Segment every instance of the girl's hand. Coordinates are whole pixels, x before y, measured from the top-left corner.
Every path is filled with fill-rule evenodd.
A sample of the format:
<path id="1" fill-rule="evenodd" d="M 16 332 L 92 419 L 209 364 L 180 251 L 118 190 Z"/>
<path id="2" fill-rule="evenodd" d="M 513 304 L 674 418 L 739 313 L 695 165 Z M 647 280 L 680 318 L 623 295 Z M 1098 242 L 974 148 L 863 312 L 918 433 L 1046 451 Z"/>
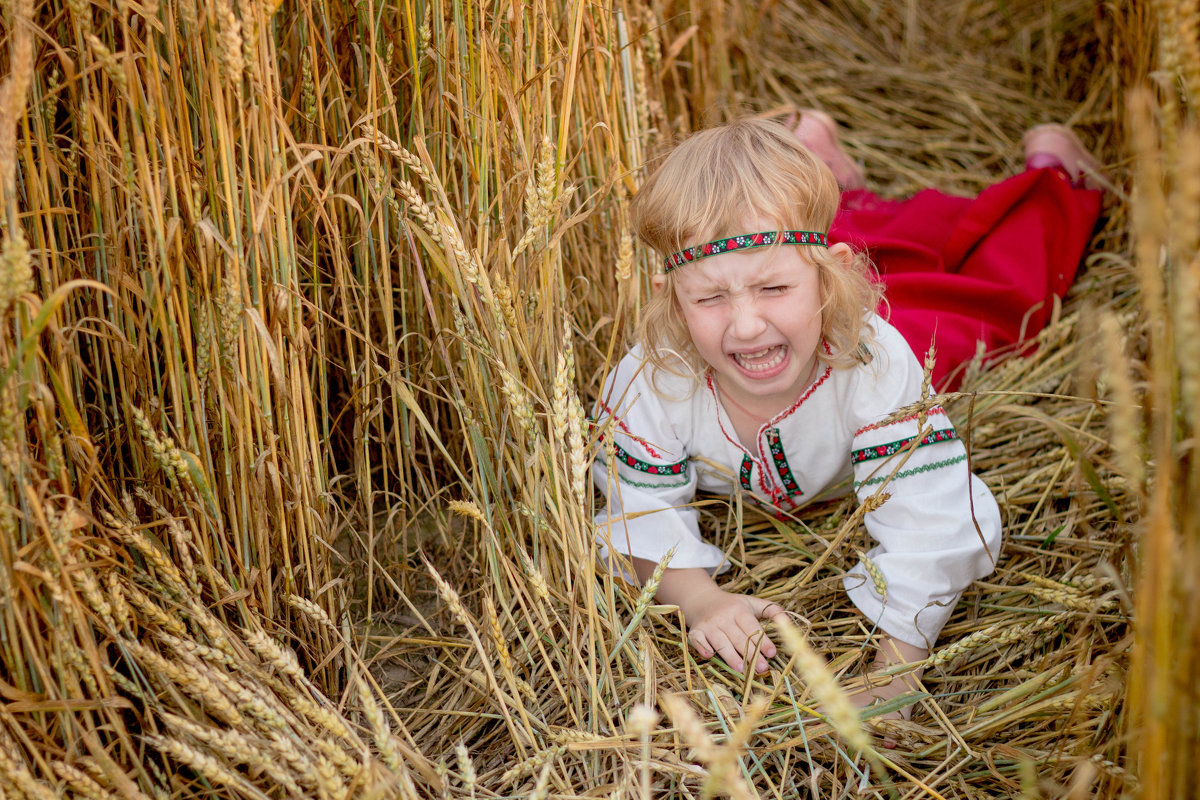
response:
<path id="1" fill-rule="evenodd" d="M 715 586 L 712 590 L 691 598 L 683 610 L 688 627 L 688 639 L 702 659 L 717 654 L 736 671 L 745 671 L 747 658 L 753 658 L 756 673 L 765 673 L 768 668 L 768 660 L 776 655 L 778 649 L 762 629 L 761 620 L 781 618 L 785 611 L 777 604 L 754 596 L 729 593 Z"/>
<path id="2" fill-rule="evenodd" d="M 703 659 L 719 655 L 735 670 L 744 671 L 746 657 L 758 650 L 754 668 L 759 674 L 768 669 L 767 659 L 774 657 L 778 649 L 761 628 L 760 620 L 782 618 L 785 612 L 778 604 L 752 596 L 730 593 L 721 589 L 704 568 L 666 568 L 655 597 L 660 603 L 677 605 L 682 610 L 688 629 L 689 641 Z M 640 580 L 646 582 L 656 566 L 654 562 L 633 558 L 634 569 Z"/>

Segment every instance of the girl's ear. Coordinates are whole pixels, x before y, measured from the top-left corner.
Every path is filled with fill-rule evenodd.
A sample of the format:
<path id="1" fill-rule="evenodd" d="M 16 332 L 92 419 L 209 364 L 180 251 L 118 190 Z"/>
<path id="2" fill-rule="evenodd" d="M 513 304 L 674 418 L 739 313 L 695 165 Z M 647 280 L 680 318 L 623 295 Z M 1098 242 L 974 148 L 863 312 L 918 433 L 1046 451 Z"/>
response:
<path id="1" fill-rule="evenodd" d="M 666 275 L 663 273 L 655 273 L 651 278 L 651 285 L 652 289 L 656 294 L 664 290 L 666 282 Z"/>
<path id="2" fill-rule="evenodd" d="M 828 251 L 843 267 L 848 268 L 852 266 L 855 257 L 854 250 L 847 244 L 842 241 L 829 247 Z"/>

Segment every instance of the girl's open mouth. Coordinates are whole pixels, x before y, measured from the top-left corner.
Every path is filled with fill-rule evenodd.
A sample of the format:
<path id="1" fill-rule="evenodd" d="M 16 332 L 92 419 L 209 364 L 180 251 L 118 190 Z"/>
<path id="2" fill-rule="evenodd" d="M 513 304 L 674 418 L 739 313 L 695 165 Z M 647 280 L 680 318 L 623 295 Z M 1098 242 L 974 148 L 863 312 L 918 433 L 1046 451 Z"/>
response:
<path id="1" fill-rule="evenodd" d="M 732 359 L 744 370 L 751 373 L 766 373 L 780 366 L 786 357 L 787 353 L 787 345 L 780 344 L 765 348 L 760 351 L 736 353 L 731 354 Z"/>

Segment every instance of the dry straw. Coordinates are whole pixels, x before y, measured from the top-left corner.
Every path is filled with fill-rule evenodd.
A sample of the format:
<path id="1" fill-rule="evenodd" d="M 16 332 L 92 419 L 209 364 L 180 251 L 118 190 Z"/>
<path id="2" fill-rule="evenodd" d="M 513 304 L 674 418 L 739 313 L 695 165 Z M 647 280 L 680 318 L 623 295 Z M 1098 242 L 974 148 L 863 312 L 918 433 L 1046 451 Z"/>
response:
<path id="1" fill-rule="evenodd" d="M 1106 4 L 1091 0 L 935 3 L 582 4 L 191 2 L 39 4 L 18 0 L 4 7 L 0 89 L 0 567 L 5 712 L 0 737 L 0 794 L 16 797 L 361 797 L 576 796 L 603 787 L 627 797 L 760 796 L 1184 796 L 1195 784 L 1196 704 L 1177 689 L 1200 657 L 1180 609 L 1194 608 L 1197 360 L 1197 142 L 1192 101 L 1200 90 L 1196 3 Z M 699 499 L 704 532 L 730 556 L 723 586 L 769 598 L 812 620 L 803 669 L 735 676 L 720 660 L 697 661 L 677 613 L 609 571 L 597 556 L 588 462 L 603 456 L 585 419 L 605 373 L 622 355 L 647 286 L 626 205 L 665 144 L 711 121 L 798 106 L 820 106 L 840 120 L 845 147 L 887 197 L 931 186 L 972 194 L 1021 166 L 1020 133 L 1040 121 L 1068 121 L 1097 151 L 1115 188 L 1079 282 L 1029 357 L 976 365 L 961 395 L 928 395 L 910 413 L 942 404 L 971 441 L 971 465 L 1000 498 L 1007 529 L 998 572 L 968 588 L 932 652 L 923 698 L 888 764 L 863 762 L 861 731 L 836 699 L 871 656 L 873 633 L 845 599 L 841 578 L 868 544 L 861 519 L 903 483 L 885 475 L 868 503 L 818 502 L 781 521 L 720 495 Z M 1125 88 L 1151 81 L 1157 94 L 1129 100 Z"/>
<path id="2" fill-rule="evenodd" d="M 694 750 L 696 758 L 708 768 L 707 793 L 719 789 L 735 800 L 748 800 L 754 796 L 752 791 L 738 770 L 738 753 L 734 747 L 718 744 L 707 730 L 703 722 L 683 697 L 678 695 L 664 695 L 660 702 L 685 743 Z"/>

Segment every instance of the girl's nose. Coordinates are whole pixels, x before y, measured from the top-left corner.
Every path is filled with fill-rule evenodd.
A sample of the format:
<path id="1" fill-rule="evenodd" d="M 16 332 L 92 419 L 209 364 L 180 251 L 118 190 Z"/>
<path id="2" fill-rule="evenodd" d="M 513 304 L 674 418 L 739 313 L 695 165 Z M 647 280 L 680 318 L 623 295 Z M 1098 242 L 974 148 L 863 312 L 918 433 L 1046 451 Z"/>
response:
<path id="1" fill-rule="evenodd" d="M 731 332 L 738 340 L 751 341 L 760 336 L 765 329 L 766 323 L 756 303 L 751 299 L 743 299 L 732 304 L 730 326 Z"/>

